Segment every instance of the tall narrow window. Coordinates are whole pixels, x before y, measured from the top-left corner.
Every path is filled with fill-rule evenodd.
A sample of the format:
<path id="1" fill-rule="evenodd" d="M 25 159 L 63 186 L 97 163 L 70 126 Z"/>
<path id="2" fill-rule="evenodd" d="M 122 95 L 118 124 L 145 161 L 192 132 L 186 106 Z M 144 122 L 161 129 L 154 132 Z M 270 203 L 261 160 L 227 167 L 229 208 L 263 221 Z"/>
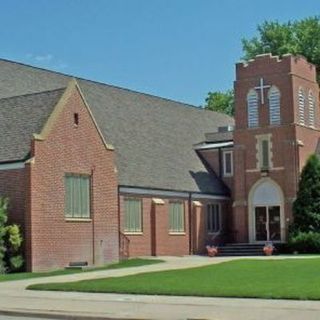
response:
<path id="1" fill-rule="evenodd" d="M 280 124 L 280 91 L 274 86 L 272 86 L 269 91 L 268 95 L 269 101 L 269 121 L 271 125 L 276 125 Z"/>
<path id="2" fill-rule="evenodd" d="M 142 211 L 141 200 L 139 199 L 128 198 L 124 200 L 124 207 L 125 211 L 124 220 L 124 231 L 127 232 L 133 233 L 142 232 Z"/>
<path id="3" fill-rule="evenodd" d="M 233 152 L 231 151 L 224 151 L 223 154 L 223 175 L 226 177 L 230 176 L 229 177 L 233 175 Z"/>
<path id="4" fill-rule="evenodd" d="M 309 111 L 309 125 L 310 127 L 314 127 L 315 125 L 315 100 L 312 92 L 310 89 L 308 97 Z"/>
<path id="5" fill-rule="evenodd" d="M 256 138 L 257 139 L 256 148 L 257 169 L 262 170 L 262 171 L 267 170 L 273 167 L 273 163 L 272 160 L 273 156 L 272 147 L 272 135 L 270 134 L 265 134 L 261 135 L 257 135 Z"/>
<path id="6" fill-rule="evenodd" d="M 65 174 L 65 216 L 68 218 L 90 218 L 90 176 L 86 175 L 74 174 Z"/>
<path id="7" fill-rule="evenodd" d="M 253 89 L 252 89 L 248 92 L 247 99 L 247 103 L 248 123 L 248 127 L 250 128 L 259 126 L 258 125 L 258 121 L 259 123 L 258 116 L 259 118 L 258 109 L 258 97 L 257 92 Z"/>
<path id="8" fill-rule="evenodd" d="M 172 233 L 180 233 L 185 232 L 184 213 L 184 203 L 179 201 L 169 202 L 169 232 Z"/>
<path id="9" fill-rule="evenodd" d="M 220 231 L 221 227 L 221 218 L 220 205 L 218 204 L 208 204 L 207 207 L 207 232 L 210 233 L 216 233 Z"/>
<path id="10" fill-rule="evenodd" d="M 268 139 L 264 139 L 262 140 L 261 141 L 261 169 L 268 169 L 269 167 L 269 141 Z"/>
<path id="11" fill-rule="evenodd" d="M 303 88 L 299 88 L 298 96 L 298 100 L 299 116 L 299 124 L 304 125 L 305 123 L 305 114 L 304 116 L 305 110 L 305 98 L 304 93 L 302 89 Z"/>

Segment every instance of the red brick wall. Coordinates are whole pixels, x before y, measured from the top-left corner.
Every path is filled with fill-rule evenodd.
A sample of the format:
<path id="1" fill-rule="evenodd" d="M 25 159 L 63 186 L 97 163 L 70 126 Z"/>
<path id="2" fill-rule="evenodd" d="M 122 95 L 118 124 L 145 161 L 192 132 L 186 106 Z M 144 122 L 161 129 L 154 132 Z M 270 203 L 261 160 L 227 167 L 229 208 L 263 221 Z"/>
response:
<path id="1" fill-rule="evenodd" d="M 189 230 L 189 201 L 181 199 L 171 199 L 173 200 L 178 200 L 182 201 L 184 206 L 185 222 L 185 232 L 180 234 L 169 233 L 169 205 L 170 199 L 164 199 L 165 203 L 164 205 L 156 205 L 155 212 L 156 239 L 155 244 L 155 251 L 156 255 L 172 255 L 176 256 L 189 254 L 189 239 L 190 235 Z"/>
<path id="2" fill-rule="evenodd" d="M 19 225 L 23 228 L 24 224 L 25 205 L 26 189 L 26 182 L 25 169 L 24 168 L 20 169 L 0 170 L 0 197 L 5 197 L 9 198 L 9 214 L 8 218 L 10 223 L 15 223 Z"/>
<path id="3" fill-rule="evenodd" d="M 139 256 L 158 255 L 156 256 L 171 255 L 177 256 L 182 255 L 188 255 L 191 251 L 196 254 L 201 254 L 205 252 L 205 245 L 208 240 L 212 238 L 212 235 L 208 234 L 206 226 L 206 209 L 208 203 L 221 203 L 222 230 L 215 238 L 215 244 L 222 244 L 226 239 L 226 233 L 228 230 L 228 217 L 230 214 L 230 205 L 228 201 L 222 200 L 217 201 L 211 200 L 198 200 L 203 206 L 196 206 L 191 201 L 191 234 L 189 227 L 189 200 L 178 199 L 174 198 L 165 198 L 159 197 L 165 204 L 156 204 L 152 202 L 152 197 L 131 195 L 121 195 L 120 205 L 120 209 L 121 230 L 130 242 L 129 247 L 129 257 Z M 124 233 L 124 199 L 131 197 L 136 199 L 141 198 L 143 205 L 143 232 L 135 234 Z M 181 234 L 169 234 L 169 204 L 170 200 L 179 200 L 183 201 L 185 210 L 185 233 Z M 191 249 L 190 246 L 190 234 L 191 236 Z"/>
<path id="4" fill-rule="evenodd" d="M 67 101 L 63 110 L 56 120 L 47 138 L 43 141 L 34 141 L 33 151 L 34 163 L 30 165 L 30 192 L 28 206 L 30 211 L 27 223 L 27 229 L 32 235 L 29 245 L 32 250 L 32 255 L 28 262 L 28 269 L 33 271 L 66 267 L 70 262 L 81 261 L 87 261 L 90 265 L 94 264 L 99 265 L 112 261 L 118 260 L 118 239 L 117 177 L 115 171 L 114 152 L 106 149 L 82 100 L 76 88 Z M 64 211 L 65 202 L 64 177 L 65 173 L 76 173 L 92 175 L 92 200 L 91 215 L 92 221 L 70 221 L 65 218 Z M 79 126 L 74 125 L 74 113 L 79 113 Z"/>
<path id="5" fill-rule="evenodd" d="M 136 256 L 155 255 L 159 256 L 164 255 L 184 255 L 189 254 L 189 209 L 187 200 L 182 200 L 184 204 L 185 222 L 185 233 L 177 235 L 170 234 L 168 221 L 169 215 L 169 201 L 172 199 L 165 199 L 161 198 L 164 202 L 164 204 L 154 204 L 152 201 L 152 197 L 147 196 L 125 195 L 121 195 L 120 199 L 120 220 L 121 230 L 130 242 L 129 247 L 129 256 L 132 257 Z M 124 232 L 124 198 L 138 198 L 142 199 L 143 225 L 143 232 L 140 234 L 132 234 Z M 171 200 L 180 200 L 175 198 Z"/>

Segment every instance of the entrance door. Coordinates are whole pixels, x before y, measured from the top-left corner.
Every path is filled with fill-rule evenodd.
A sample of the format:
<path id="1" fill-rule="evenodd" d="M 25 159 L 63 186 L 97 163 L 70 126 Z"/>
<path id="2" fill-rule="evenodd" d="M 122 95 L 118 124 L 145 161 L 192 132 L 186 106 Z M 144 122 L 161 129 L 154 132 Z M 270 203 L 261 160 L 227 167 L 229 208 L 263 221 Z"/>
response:
<path id="1" fill-rule="evenodd" d="M 255 206 L 255 241 L 280 241 L 281 239 L 280 211 L 280 206 Z"/>

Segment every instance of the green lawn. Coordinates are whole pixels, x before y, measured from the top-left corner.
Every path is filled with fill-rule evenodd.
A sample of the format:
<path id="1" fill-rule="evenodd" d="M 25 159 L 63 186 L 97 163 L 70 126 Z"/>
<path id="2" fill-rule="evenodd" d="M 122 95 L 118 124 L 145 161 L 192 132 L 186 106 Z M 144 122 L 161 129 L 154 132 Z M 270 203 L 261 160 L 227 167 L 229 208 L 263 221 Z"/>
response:
<path id="1" fill-rule="evenodd" d="M 140 266 L 154 264 L 158 263 L 163 262 L 163 260 L 149 259 L 143 259 L 135 258 L 137 259 L 124 260 L 120 262 L 107 265 L 100 267 L 84 269 L 85 270 L 77 269 L 69 269 L 57 270 L 49 272 L 41 272 L 33 273 L 27 272 L 7 274 L 0 274 L 0 282 L 7 281 L 20 280 L 33 278 L 44 277 L 71 274 L 85 272 L 89 272 L 103 270 L 123 268 Z"/>
<path id="2" fill-rule="evenodd" d="M 266 260 L 237 260 L 214 265 L 189 269 L 139 274 L 117 278 L 111 278 L 64 283 L 41 284 L 29 286 L 29 289 L 44 290 L 122 293 L 191 296 L 228 297 L 272 298 L 291 299 L 320 299 L 320 258 L 310 259 Z"/>

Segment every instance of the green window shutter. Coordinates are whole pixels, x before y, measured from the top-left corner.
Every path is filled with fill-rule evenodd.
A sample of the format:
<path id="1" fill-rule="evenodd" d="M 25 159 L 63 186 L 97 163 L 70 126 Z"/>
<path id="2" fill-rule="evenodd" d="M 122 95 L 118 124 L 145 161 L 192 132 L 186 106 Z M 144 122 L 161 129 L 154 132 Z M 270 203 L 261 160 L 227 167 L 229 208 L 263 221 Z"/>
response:
<path id="1" fill-rule="evenodd" d="M 267 140 L 262 140 L 262 168 L 269 168 L 269 141 Z"/>
<path id="2" fill-rule="evenodd" d="M 171 202 L 169 205 L 169 232 L 183 232 L 185 231 L 184 226 L 184 208 L 183 203 L 179 202 Z"/>
<path id="3" fill-rule="evenodd" d="M 125 199 L 124 202 L 124 207 L 125 211 L 124 218 L 124 231 L 127 232 L 142 232 L 142 211 L 141 200 L 137 199 Z"/>
<path id="4" fill-rule="evenodd" d="M 89 177 L 84 176 L 80 176 L 82 177 L 79 177 L 80 186 L 81 202 L 80 200 L 81 210 L 81 217 L 84 218 L 89 218 L 90 216 L 90 184 Z"/>
<path id="5" fill-rule="evenodd" d="M 73 204 L 72 197 L 72 181 L 70 176 L 65 176 L 65 216 L 68 217 L 72 217 L 73 208 L 72 205 Z"/>
<path id="6" fill-rule="evenodd" d="M 79 175 L 71 174 L 65 174 L 65 216 L 69 218 L 90 218 L 90 176 Z"/>

